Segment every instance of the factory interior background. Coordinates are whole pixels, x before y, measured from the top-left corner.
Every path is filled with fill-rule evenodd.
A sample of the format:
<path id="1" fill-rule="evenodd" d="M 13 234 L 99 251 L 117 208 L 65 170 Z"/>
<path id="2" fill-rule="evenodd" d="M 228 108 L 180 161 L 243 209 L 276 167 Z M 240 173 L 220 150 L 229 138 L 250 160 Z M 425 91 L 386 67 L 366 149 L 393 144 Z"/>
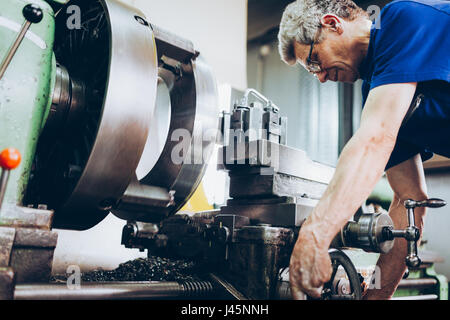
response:
<path id="1" fill-rule="evenodd" d="M 280 59 L 277 39 L 278 27 L 284 7 L 292 1 L 280 0 L 169 0 L 159 1 L 137 0 L 121 0 L 141 9 L 152 23 L 192 41 L 212 69 L 218 82 L 220 109 L 229 112 L 234 103 L 231 92 L 244 92 L 246 88 L 254 88 L 273 101 L 280 109 L 280 115 L 288 117 L 287 142 L 288 146 L 304 150 L 312 160 L 335 167 L 341 150 L 358 127 L 362 104 L 360 81 L 350 84 L 327 82 L 324 86 L 303 68 L 286 66 Z M 113 269 L 123 262 L 148 255 L 136 249 L 127 249 L 121 245 L 121 235 L 124 222 L 110 213 L 107 218 L 95 227 L 86 231 L 57 230 L 59 236 L 53 262 L 53 274 L 65 273 L 69 265 L 79 265 L 83 272 L 100 268 Z M 448 207 L 430 210 L 427 214 L 424 235 L 426 248 L 439 254 L 444 260 L 435 265 L 436 272 L 450 278 L 450 262 L 449 237 L 450 213 Z M 430 197 L 450 200 L 450 159 L 437 156 L 425 163 L 426 177 Z M 217 170 L 214 164 L 217 159 L 213 158 L 201 186 L 208 202 L 205 209 L 219 208 L 227 199 L 228 176 Z M 385 6 L 390 0 L 354 1 L 364 9 L 371 5 Z M 190 209 L 189 202 L 185 209 Z"/>

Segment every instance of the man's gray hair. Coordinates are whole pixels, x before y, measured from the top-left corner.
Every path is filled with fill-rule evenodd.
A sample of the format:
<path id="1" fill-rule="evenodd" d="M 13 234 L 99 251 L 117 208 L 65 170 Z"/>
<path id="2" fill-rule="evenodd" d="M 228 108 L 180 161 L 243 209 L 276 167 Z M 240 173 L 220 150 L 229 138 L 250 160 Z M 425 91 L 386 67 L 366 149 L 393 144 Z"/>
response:
<path id="1" fill-rule="evenodd" d="M 296 62 L 296 58 L 294 50 L 294 45 L 295 41 L 304 44 L 309 44 L 313 41 L 318 29 L 321 25 L 320 21 L 323 15 L 328 14 L 333 14 L 347 20 L 351 21 L 361 16 L 367 14 L 351 0 L 298 0 L 286 6 L 282 19 L 278 36 L 280 56 L 285 63 L 293 66 Z M 319 38 L 317 43 L 324 39 Z"/>

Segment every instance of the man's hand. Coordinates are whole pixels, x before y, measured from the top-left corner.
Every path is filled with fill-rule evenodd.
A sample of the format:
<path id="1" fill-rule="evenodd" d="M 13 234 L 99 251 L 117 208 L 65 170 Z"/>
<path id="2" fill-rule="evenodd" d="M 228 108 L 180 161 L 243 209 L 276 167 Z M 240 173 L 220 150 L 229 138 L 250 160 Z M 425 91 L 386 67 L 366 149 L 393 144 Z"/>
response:
<path id="1" fill-rule="evenodd" d="M 290 278 L 291 290 L 293 299 L 302 299 L 302 292 L 314 298 L 320 298 L 322 292 L 323 284 L 327 282 L 330 278 L 332 273 L 331 261 L 328 252 L 328 248 L 324 248 L 320 244 L 313 229 L 305 224 L 301 229 L 295 246 L 291 256 L 289 272 Z"/>

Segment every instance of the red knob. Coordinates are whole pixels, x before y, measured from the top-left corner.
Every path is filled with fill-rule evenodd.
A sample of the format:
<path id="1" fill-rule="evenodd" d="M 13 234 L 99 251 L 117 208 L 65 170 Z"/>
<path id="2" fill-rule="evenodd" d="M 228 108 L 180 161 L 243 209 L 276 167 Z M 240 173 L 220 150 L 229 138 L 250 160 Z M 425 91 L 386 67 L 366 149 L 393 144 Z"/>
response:
<path id="1" fill-rule="evenodd" d="M 16 168 L 20 165 L 21 160 L 21 156 L 20 152 L 16 149 L 12 148 L 10 148 L 3 150 L 0 154 L 0 167 L 6 170 L 12 170 Z"/>

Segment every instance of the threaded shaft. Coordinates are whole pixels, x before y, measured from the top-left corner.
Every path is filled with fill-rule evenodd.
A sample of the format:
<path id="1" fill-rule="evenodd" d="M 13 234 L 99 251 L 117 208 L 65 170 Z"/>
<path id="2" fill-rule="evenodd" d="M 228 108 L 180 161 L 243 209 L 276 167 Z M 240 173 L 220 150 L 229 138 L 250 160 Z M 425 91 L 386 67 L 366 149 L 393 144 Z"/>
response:
<path id="1" fill-rule="evenodd" d="M 188 281 L 186 282 L 182 282 L 181 285 L 183 289 L 183 296 L 188 297 L 192 297 L 203 296 L 212 293 L 214 290 L 212 283 L 211 283 L 207 281 Z"/>

